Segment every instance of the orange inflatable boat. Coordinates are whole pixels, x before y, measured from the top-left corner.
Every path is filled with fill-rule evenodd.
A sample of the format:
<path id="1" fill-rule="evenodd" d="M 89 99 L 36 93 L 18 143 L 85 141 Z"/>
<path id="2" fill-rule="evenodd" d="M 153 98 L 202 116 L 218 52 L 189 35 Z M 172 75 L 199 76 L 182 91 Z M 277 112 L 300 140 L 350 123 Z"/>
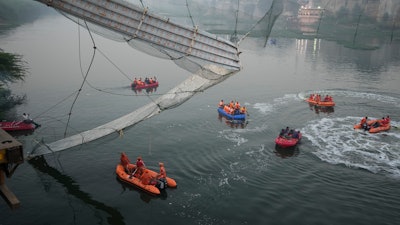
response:
<path id="1" fill-rule="evenodd" d="M 378 127 L 374 127 L 373 124 L 377 122 L 379 122 L 379 120 L 371 120 L 366 122 L 368 126 L 366 130 L 368 130 L 370 134 L 371 133 L 377 133 L 382 131 L 386 131 L 390 129 L 391 127 L 390 123 L 385 125 L 380 124 Z M 363 129 L 362 125 L 360 123 L 353 126 L 354 129 Z"/>
<path id="2" fill-rule="evenodd" d="M 316 101 L 308 98 L 308 99 L 305 100 L 309 103 L 309 104 L 318 106 L 327 107 L 331 107 L 335 106 L 335 102 L 333 101 Z"/>
<path id="3" fill-rule="evenodd" d="M 118 164 L 116 168 L 116 173 L 119 179 L 122 181 L 132 185 L 148 193 L 155 195 L 160 195 L 161 193 L 160 191 L 167 187 L 172 188 L 176 188 L 177 184 L 175 180 L 169 177 L 163 178 L 158 178 L 159 173 L 146 168 L 143 169 L 142 175 L 134 173 L 136 170 L 136 165 L 132 164 L 128 164 L 128 170 L 133 172 L 129 172 L 121 165 L 123 164 Z"/>
<path id="4" fill-rule="evenodd" d="M 129 159 L 125 153 L 121 153 L 121 157 L 120 162 L 116 167 L 116 173 L 118 178 L 122 181 L 132 185 L 148 193 L 155 195 L 160 195 L 162 190 L 168 187 L 171 188 L 176 188 L 177 184 L 174 179 L 170 178 L 166 176 L 166 172 L 163 163 L 159 163 L 160 169 L 160 174 L 145 167 L 142 161 L 138 170 L 136 165 L 131 163 Z M 138 157 L 138 164 L 141 160 L 141 157 Z"/>

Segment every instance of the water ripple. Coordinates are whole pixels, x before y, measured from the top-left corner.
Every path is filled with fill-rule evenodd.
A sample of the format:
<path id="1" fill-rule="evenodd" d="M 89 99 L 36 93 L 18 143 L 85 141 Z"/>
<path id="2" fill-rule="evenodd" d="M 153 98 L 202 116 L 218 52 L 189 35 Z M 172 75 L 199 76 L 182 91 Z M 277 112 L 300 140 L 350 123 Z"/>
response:
<path id="1" fill-rule="evenodd" d="M 353 125 L 357 123 L 359 119 L 358 117 L 345 117 L 343 118 L 324 118 L 320 120 L 311 121 L 304 127 L 303 135 L 312 142 L 312 144 L 318 148 L 312 153 L 322 160 L 332 164 L 343 164 L 352 168 L 358 168 L 367 170 L 373 173 L 381 173 L 400 178 L 400 153 L 398 150 L 400 147 L 400 136 L 397 132 L 392 130 L 388 132 L 373 134 L 358 130 L 353 130 Z"/>

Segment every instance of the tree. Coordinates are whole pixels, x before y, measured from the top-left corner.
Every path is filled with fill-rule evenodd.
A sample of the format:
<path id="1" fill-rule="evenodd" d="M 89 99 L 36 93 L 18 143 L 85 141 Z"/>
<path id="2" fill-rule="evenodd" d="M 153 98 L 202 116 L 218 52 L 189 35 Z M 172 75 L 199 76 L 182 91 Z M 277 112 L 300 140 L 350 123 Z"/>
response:
<path id="1" fill-rule="evenodd" d="M 22 56 L 5 52 L 0 48 L 0 108 L 1 112 L 6 111 L 10 109 L 16 105 L 24 103 L 26 96 L 17 96 L 12 94 L 8 87 L 8 84 L 13 83 L 19 81 L 23 81 L 27 71 L 26 63 L 22 60 Z"/>

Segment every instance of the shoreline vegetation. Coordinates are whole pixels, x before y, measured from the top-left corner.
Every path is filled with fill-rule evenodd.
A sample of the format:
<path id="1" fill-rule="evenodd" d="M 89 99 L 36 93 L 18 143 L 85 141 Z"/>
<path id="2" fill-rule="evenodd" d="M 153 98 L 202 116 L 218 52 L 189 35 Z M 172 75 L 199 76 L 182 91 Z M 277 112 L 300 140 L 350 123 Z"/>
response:
<path id="1" fill-rule="evenodd" d="M 12 114 L 12 110 L 15 106 L 23 104 L 26 99 L 26 95 L 14 95 L 9 87 L 9 84 L 23 81 L 28 72 L 27 62 L 23 61 L 23 56 L 16 53 L 3 52 L 5 51 L 0 48 L 0 119 L 11 119 L 16 116 Z M 35 1 L 17 0 L 2 0 L 0 3 L 0 35 L 4 35 L 8 31 L 23 24 L 31 22 L 43 16 L 48 15 L 53 11 L 48 9 Z"/>
<path id="2" fill-rule="evenodd" d="M 12 94 L 12 91 L 8 88 L 8 84 L 23 81 L 28 71 L 26 64 L 21 55 L 14 54 L 5 52 L 0 48 L 0 119 L 5 119 L 7 112 L 17 105 L 23 104 L 27 96 L 25 95 L 20 96 Z"/>

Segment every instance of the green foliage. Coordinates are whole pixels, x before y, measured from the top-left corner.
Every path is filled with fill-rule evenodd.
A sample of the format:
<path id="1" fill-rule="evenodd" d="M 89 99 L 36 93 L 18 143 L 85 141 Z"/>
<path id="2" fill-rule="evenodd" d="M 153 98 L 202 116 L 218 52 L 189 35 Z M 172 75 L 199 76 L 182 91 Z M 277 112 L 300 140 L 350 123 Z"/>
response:
<path id="1" fill-rule="evenodd" d="M 25 63 L 22 59 L 22 56 L 3 52 L 0 48 L 0 110 L 5 111 L 10 109 L 16 105 L 24 103 L 26 96 L 17 96 L 13 95 L 9 89 L 4 87 L 9 83 L 20 81 L 24 80 L 25 75 L 27 72 L 27 68 L 25 67 Z"/>
<path id="2" fill-rule="evenodd" d="M 0 48 L 0 86 L 7 83 L 12 82 L 23 80 L 25 75 L 27 71 L 27 69 L 25 66 L 26 63 L 22 60 L 22 56 L 14 54 L 3 52 Z"/>

